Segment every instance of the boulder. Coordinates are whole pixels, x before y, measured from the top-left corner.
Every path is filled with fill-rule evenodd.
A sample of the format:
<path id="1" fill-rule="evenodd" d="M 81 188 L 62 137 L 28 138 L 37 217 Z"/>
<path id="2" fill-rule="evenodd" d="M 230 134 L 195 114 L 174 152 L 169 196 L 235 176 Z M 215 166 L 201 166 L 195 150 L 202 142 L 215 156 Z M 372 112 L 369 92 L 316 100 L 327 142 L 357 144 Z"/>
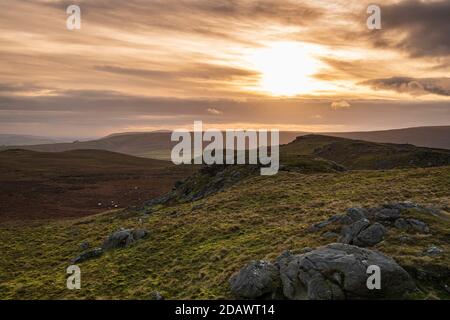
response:
<path id="1" fill-rule="evenodd" d="M 278 269 L 274 264 L 266 261 L 252 261 L 237 273 L 230 278 L 230 284 L 232 293 L 238 298 L 253 299 L 268 297 L 269 298 L 274 298 L 280 286 L 280 277 Z"/>
<path id="2" fill-rule="evenodd" d="M 344 226 L 341 231 L 341 236 L 339 240 L 339 242 L 347 244 L 352 244 L 353 240 L 359 233 L 370 225 L 370 221 L 366 219 L 362 219 L 348 226 Z"/>
<path id="3" fill-rule="evenodd" d="M 382 225 L 378 223 L 375 223 L 363 230 L 355 237 L 354 238 L 352 242 L 353 244 L 362 247 L 368 247 L 373 246 L 377 244 L 383 240 L 386 233 L 386 228 Z"/>
<path id="4" fill-rule="evenodd" d="M 102 246 L 103 250 L 107 251 L 110 250 L 127 247 L 134 243 L 135 241 L 143 238 L 148 235 L 147 231 L 140 229 L 136 230 L 121 230 L 114 233 L 107 237 L 104 242 Z"/>
<path id="5" fill-rule="evenodd" d="M 288 252 L 278 258 L 277 262 L 283 287 L 283 293 L 287 299 L 350 299 L 373 298 L 400 298 L 409 291 L 414 289 L 415 285 L 408 273 L 392 259 L 376 251 L 345 244 L 330 244 L 305 254 L 293 255 Z M 380 266 L 381 272 L 381 290 L 369 290 L 366 285 L 368 277 L 367 270 L 370 265 Z"/>
<path id="6" fill-rule="evenodd" d="M 94 248 L 94 249 L 84 252 L 74 259 L 71 262 L 75 264 L 85 262 L 85 261 L 100 257 L 103 253 L 103 249 L 101 248 Z"/>

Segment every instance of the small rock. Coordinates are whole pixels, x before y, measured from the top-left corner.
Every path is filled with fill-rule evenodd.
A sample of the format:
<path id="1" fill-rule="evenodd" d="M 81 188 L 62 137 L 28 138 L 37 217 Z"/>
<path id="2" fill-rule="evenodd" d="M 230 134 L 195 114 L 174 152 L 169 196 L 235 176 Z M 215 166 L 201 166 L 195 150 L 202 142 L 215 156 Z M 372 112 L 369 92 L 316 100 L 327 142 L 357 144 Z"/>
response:
<path id="1" fill-rule="evenodd" d="M 85 250 L 89 249 L 90 245 L 89 242 L 86 241 L 80 244 L 80 246 L 81 250 Z"/>
<path id="2" fill-rule="evenodd" d="M 445 252 L 444 251 L 442 248 L 435 246 L 430 246 L 425 252 L 426 255 L 434 256 L 436 255 L 440 255 Z"/>
<path id="3" fill-rule="evenodd" d="M 102 248 L 95 248 L 91 250 L 84 252 L 74 259 L 72 261 L 74 264 L 79 263 L 92 259 L 100 257 L 103 253 L 103 252 Z"/>
<path id="4" fill-rule="evenodd" d="M 159 300 L 157 301 L 165 300 L 163 296 L 157 291 L 153 291 L 155 292 L 152 292 L 151 296 L 151 300 Z"/>
<path id="5" fill-rule="evenodd" d="M 323 234 L 322 233 L 322 237 L 327 239 L 338 238 L 339 236 L 340 235 L 334 232 L 327 232 Z"/>
<path id="6" fill-rule="evenodd" d="M 401 214 L 399 209 L 396 209 L 384 208 L 375 212 L 374 217 L 375 215 L 375 219 L 380 220 L 394 221 L 395 220 L 399 218 L 400 218 Z"/>
<path id="7" fill-rule="evenodd" d="M 349 208 L 347 211 L 347 216 L 349 217 L 355 222 L 362 219 L 367 219 L 368 213 L 366 209 L 362 208 L 355 207 L 353 208 Z"/>
<path id="8" fill-rule="evenodd" d="M 419 232 L 423 233 L 427 233 L 429 232 L 429 228 L 427 224 L 419 220 L 413 219 L 408 219 L 408 223 L 410 224 L 412 228 Z"/>
<path id="9" fill-rule="evenodd" d="M 410 230 L 410 229 L 423 233 L 427 233 L 429 232 L 429 228 L 427 224 L 419 220 L 415 219 L 406 219 L 400 218 L 396 220 L 394 224 L 396 228 L 403 230 Z"/>
<path id="10" fill-rule="evenodd" d="M 407 223 L 406 219 L 400 218 L 396 220 L 394 224 L 396 228 L 404 230 L 408 229 L 410 226 L 408 222 Z"/>

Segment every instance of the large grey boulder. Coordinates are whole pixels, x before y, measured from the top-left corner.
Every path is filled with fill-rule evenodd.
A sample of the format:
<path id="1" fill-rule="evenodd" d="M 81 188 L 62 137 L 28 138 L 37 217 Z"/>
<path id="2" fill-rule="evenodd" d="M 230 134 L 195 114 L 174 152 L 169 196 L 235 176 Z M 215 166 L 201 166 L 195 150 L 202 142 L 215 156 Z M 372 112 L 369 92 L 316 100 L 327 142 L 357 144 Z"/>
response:
<path id="1" fill-rule="evenodd" d="M 236 297 L 248 299 L 254 299 L 267 297 L 270 298 L 274 298 L 280 286 L 280 275 L 277 267 L 271 263 L 266 261 L 252 261 L 237 273 L 230 278 L 231 291 Z"/>
<path id="2" fill-rule="evenodd" d="M 279 268 L 285 297 L 289 299 L 350 299 L 373 298 L 400 298 L 409 291 L 414 289 L 415 285 L 408 273 L 392 259 L 376 251 L 345 244 L 331 244 L 307 253 L 296 256 L 286 252 L 276 260 Z M 381 268 L 381 290 L 369 290 L 367 286 L 368 275 L 367 270 L 370 265 L 375 265 Z"/>
<path id="3" fill-rule="evenodd" d="M 114 233 L 107 237 L 104 242 L 102 246 L 103 250 L 107 251 L 115 249 L 128 247 L 136 241 L 145 237 L 149 234 L 146 230 L 138 229 L 136 230 L 121 230 Z"/>

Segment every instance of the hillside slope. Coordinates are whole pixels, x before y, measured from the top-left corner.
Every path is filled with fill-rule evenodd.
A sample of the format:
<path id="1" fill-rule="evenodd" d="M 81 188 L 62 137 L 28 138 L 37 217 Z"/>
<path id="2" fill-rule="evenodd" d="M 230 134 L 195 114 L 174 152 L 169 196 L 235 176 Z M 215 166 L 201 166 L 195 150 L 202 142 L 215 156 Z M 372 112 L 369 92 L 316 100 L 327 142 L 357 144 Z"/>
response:
<path id="1" fill-rule="evenodd" d="M 427 223 L 431 233 L 422 234 L 390 229 L 382 242 L 374 248 L 392 257 L 414 277 L 420 291 L 410 298 L 450 298 L 444 287 L 450 279 L 450 230 L 450 167 L 381 171 L 351 171 L 340 173 L 306 175 L 296 172 L 283 172 L 273 177 L 252 177 L 220 193 L 212 195 L 199 201 L 172 206 L 158 206 L 149 216 L 140 211 L 119 210 L 76 220 L 28 225 L 0 224 L 0 270 L 0 299 L 151 299 L 155 290 L 168 299 L 205 299 L 232 298 L 228 282 L 230 276 L 252 260 L 266 259 L 273 260 L 285 250 L 300 251 L 307 247 L 316 247 L 333 241 L 309 230 L 310 226 L 354 206 L 377 206 L 387 202 L 408 200 L 442 209 L 441 215 L 414 213 L 410 215 Z M 102 257 L 81 263 L 82 276 L 82 290 L 66 290 L 66 269 L 72 259 L 81 253 L 80 244 L 87 241 L 94 247 L 100 246 L 107 236 L 120 228 L 146 228 L 149 232 L 148 237 L 127 248 L 105 253 Z M 423 254 L 431 245 L 443 248 L 443 253 L 435 257 Z"/>
<path id="2" fill-rule="evenodd" d="M 356 170 L 365 169 L 386 169 L 416 167 L 430 167 L 450 165 L 450 151 L 442 149 L 434 149 L 418 147 L 411 145 L 402 145 L 370 142 L 318 135 L 307 135 L 299 137 L 293 142 L 280 148 L 280 155 L 289 159 L 293 159 L 304 156 L 314 156 L 326 159 L 337 163 L 348 169 Z"/>

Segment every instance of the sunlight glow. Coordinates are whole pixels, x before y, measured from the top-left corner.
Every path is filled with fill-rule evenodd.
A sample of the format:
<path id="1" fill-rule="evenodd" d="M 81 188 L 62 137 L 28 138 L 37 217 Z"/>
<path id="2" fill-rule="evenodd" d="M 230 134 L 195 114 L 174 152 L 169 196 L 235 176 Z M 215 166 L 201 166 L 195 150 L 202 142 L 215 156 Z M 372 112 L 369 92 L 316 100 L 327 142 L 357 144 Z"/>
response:
<path id="1" fill-rule="evenodd" d="M 310 45 L 294 42 L 279 42 L 273 43 L 262 49 L 258 49 L 250 55 L 248 59 L 255 69 L 261 73 L 260 84 L 259 91 L 264 91 L 276 96 L 292 96 L 304 93 L 310 93 L 315 90 L 325 89 L 322 83 L 312 77 L 321 67 L 320 61 L 316 59 L 319 49 Z"/>

